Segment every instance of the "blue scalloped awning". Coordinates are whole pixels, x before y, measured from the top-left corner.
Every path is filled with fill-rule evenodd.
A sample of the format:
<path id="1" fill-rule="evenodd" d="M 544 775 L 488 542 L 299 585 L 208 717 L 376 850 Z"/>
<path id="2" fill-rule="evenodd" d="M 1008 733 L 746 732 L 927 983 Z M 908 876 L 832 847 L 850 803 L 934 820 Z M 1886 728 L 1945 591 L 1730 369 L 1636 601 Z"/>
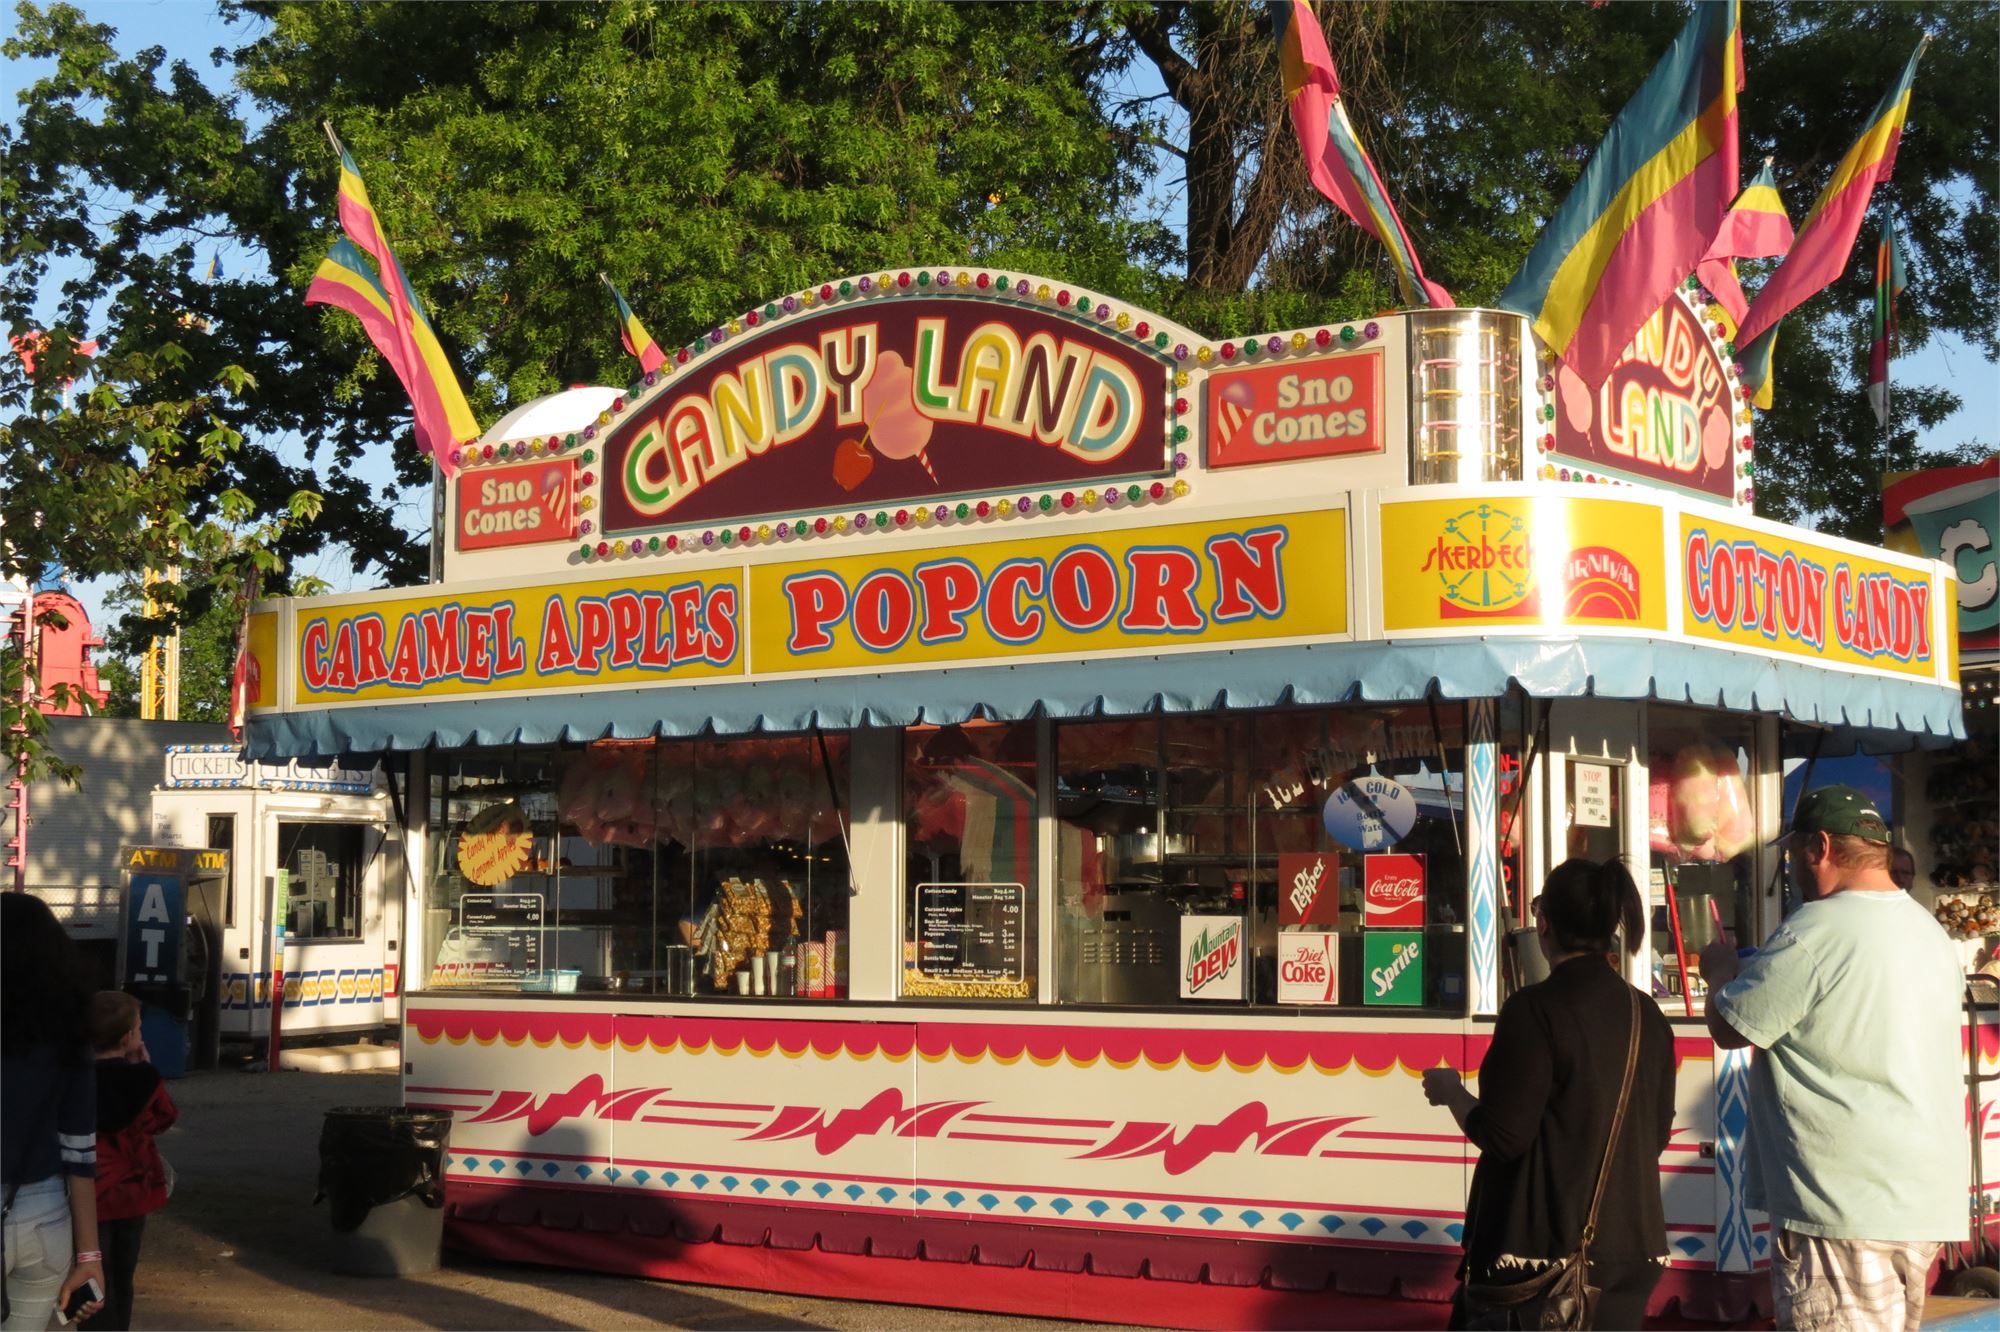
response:
<path id="1" fill-rule="evenodd" d="M 251 717 L 245 745 L 251 759 L 319 758 L 393 751 L 710 734 L 779 733 L 961 722 L 972 718 L 1087 717 L 1292 705 L 1498 696 L 1515 684 L 1532 696 L 1651 699 L 1781 715 L 1854 733 L 1852 738 L 1876 749 L 1942 745 L 1964 737 L 1959 695 L 1952 689 L 1677 642 L 1568 637 L 1464 639 L 1305 645 L 971 668 L 344 707 Z"/>

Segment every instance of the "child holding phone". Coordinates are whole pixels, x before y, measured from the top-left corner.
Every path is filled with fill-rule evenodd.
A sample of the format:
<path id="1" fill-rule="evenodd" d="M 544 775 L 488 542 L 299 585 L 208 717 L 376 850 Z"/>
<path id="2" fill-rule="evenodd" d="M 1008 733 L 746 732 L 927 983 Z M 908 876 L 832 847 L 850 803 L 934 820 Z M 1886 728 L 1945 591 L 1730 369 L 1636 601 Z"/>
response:
<path id="1" fill-rule="evenodd" d="M 146 1216 L 166 1204 L 170 1177 L 153 1138 L 175 1124 L 178 1113 L 160 1073 L 151 1063 L 140 1032 L 140 1004 L 131 994 L 104 990 L 92 998 L 91 1023 L 97 1061 L 97 1199 L 99 1246 L 103 1253 L 107 1287 L 103 1307 L 78 1325 L 89 1332 L 123 1332 L 131 1326 L 135 1276 Z"/>

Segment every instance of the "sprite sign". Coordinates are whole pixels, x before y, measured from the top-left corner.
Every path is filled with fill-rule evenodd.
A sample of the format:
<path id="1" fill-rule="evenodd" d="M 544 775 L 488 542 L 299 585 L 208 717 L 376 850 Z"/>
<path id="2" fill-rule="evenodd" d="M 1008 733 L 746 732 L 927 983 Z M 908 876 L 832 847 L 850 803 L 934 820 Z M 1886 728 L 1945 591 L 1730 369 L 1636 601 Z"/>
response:
<path id="1" fill-rule="evenodd" d="M 1423 965 L 1424 935 L 1419 931 L 1371 930 L 1364 934 L 1363 979 L 1363 1003 L 1369 1005 L 1419 1006 L 1423 1003 Z"/>

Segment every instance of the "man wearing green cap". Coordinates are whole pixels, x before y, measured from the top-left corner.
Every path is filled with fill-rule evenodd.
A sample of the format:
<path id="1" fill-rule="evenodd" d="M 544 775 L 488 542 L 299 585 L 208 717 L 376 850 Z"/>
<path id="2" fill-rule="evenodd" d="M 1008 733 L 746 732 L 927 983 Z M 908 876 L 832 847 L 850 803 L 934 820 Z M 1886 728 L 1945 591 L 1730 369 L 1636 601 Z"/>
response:
<path id="1" fill-rule="evenodd" d="M 1891 830 L 1870 800 L 1854 788 L 1834 784 L 1806 794 L 1782 842 L 1804 904 L 1774 931 L 1753 958 L 1742 965 L 1726 939 L 1702 950 L 1702 970 L 1709 983 L 1708 1026 L 1719 1048 L 1756 1047 L 1750 1078 L 1746 1202 L 1771 1214 L 1773 1299 L 1779 1328 L 1913 1331 L 1919 1326 L 1929 1266 L 1942 1242 L 1966 1239 L 1968 1154 L 1961 1072 L 1959 959 L 1943 930 L 1891 877 Z"/>

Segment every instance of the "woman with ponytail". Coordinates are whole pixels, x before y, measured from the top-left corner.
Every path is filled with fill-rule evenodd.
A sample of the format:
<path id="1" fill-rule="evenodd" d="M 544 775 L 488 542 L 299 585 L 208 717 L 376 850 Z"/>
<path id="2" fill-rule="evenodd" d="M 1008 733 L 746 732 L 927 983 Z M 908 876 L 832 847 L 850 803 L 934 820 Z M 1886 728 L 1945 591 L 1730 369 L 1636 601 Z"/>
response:
<path id="1" fill-rule="evenodd" d="M 1612 1151 L 1588 1259 L 1589 1283 L 1602 1289 L 1593 1325 L 1605 1328 L 1639 1328 L 1668 1253 L 1658 1169 L 1673 1121 L 1675 1069 L 1672 1030 L 1652 999 L 1628 986 L 1616 964 L 1640 943 L 1645 920 L 1639 890 L 1622 862 L 1574 859 L 1555 868 L 1535 902 L 1538 942 L 1552 969 L 1547 980 L 1518 990 L 1502 1007 L 1478 1075 L 1480 1094 L 1475 1098 L 1452 1069 L 1429 1070 L 1423 1081 L 1429 1103 L 1448 1108 L 1480 1154 L 1468 1197 L 1461 1281 L 1499 1286 L 1528 1279 L 1579 1249 L 1617 1112 L 1637 1002 L 1639 1043 L 1623 1123 Z M 1463 1297 L 1454 1306 L 1453 1327 L 1479 1325 Z"/>

